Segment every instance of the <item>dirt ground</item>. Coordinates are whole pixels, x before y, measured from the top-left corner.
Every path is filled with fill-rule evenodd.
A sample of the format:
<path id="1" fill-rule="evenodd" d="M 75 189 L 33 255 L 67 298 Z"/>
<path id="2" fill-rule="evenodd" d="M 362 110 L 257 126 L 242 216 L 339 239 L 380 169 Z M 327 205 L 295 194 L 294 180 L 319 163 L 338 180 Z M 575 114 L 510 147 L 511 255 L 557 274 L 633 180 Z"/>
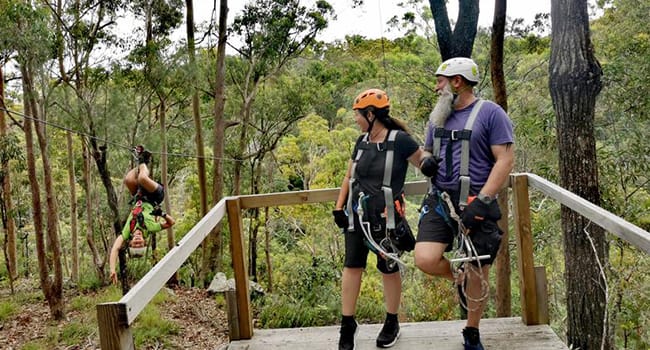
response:
<path id="1" fill-rule="evenodd" d="M 181 328 L 178 334 L 165 339 L 172 346 L 165 346 L 157 342 L 151 346 L 138 348 L 143 349 L 221 349 L 228 343 L 228 332 L 227 316 L 225 310 L 221 310 L 214 297 L 208 297 L 206 290 L 194 288 L 190 289 L 178 288 L 171 291 L 176 297 L 170 298 L 159 306 L 163 319 L 172 320 Z M 27 343 L 47 339 L 55 328 L 63 329 L 68 323 L 89 317 L 77 311 L 66 312 L 67 320 L 57 324 L 51 319 L 46 301 L 22 306 L 21 311 L 0 324 L 0 349 L 7 350 L 21 350 Z M 58 346 L 54 349 L 68 350 L 99 349 L 99 338 L 97 325 L 95 324 L 95 332 L 80 344 Z"/>

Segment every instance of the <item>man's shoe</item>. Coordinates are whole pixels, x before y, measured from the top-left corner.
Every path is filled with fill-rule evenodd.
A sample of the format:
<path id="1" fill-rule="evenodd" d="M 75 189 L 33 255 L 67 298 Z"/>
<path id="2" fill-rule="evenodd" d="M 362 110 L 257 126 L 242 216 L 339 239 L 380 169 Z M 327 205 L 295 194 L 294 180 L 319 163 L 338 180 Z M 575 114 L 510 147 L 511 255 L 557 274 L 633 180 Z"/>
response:
<path id="1" fill-rule="evenodd" d="M 465 327 L 462 332 L 464 340 L 464 350 L 485 350 L 480 340 L 480 334 L 478 328 L 469 327 Z"/>
<path id="2" fill-rule="evenodd" d="M 353 323 L 343 324 L 343 322 L 340 329 L 339 350 L 354 350 L 356 347 L 356 336 L 358 332 L 359 328 L 357 322 L 353 320 Z"/>
<path id="3" fill-rule="evenodd" d="M 397 341 L 400 335 L 400 329 L 398 321 L 386 319 L 384 324 L 376 340 L 376 346 L 380 348 L 388 348 L 393 346 Z"/>

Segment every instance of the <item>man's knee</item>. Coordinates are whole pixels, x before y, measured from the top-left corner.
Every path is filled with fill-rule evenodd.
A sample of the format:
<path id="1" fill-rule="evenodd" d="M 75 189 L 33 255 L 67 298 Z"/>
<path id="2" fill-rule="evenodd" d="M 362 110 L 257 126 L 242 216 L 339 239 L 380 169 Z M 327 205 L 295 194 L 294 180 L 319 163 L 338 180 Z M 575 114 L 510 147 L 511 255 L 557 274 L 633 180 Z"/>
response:
<path id="1" fill-rule="evenodd" d="M 438 254 L 434 251 L 425 249 L 418 249 L 418 247 L 422 245 L 416 245 L 414 256 L 415 264 L 419 269 L 428 274 L 437 275 L 444 274 L 446 270 L 444 266 L 445 262 L 442 254 Z"/>

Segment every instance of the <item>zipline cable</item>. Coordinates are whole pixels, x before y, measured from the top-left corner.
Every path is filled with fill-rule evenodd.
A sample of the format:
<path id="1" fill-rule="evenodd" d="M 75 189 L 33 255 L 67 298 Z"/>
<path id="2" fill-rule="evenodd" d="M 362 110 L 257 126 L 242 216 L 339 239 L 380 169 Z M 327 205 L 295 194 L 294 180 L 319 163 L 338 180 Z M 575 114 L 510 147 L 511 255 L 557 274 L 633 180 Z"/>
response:
<path id="1" fill-rule="evenodd" d="M 58 129 L 82 136 L 115 146 L 117 148 L 124 149 L 130 152 L 133 150 L 133 146 L 127 146 L 102 138 L 95 136 L 63 126 L 36 118 L 17 111 L 11 110 L 0 106 L 0 110 L 4 111 L 10 115 L 14 114 L 20 116 L 25 119 L 27 119 Z M 181 158 L 192 158 L 197 159 L 202 157 L 192 154 L 163 152 L 162 152 L 150 152 L 153 154 L 164 155 Z M 231 161 L 236 162 L 238 161 L 243 162 L 243 160 L 239 159 L 220 157 L 222 158 L 217 157 L 203 156 L 202 159 Z"/>
<path id="2" fill-rule="evenodd" d="M 379 21 L 381 36 L 380 35 L 381 40 L 382 54 L 382 61 L 384 76 L 384 90 L 385 88 L 388 92 L 388 87 L 387 70 L 386 65 L 385 42 L 383 26 L 383 23 L 381 11 L 381 0 L 377 0 L 378 7 Z"/>

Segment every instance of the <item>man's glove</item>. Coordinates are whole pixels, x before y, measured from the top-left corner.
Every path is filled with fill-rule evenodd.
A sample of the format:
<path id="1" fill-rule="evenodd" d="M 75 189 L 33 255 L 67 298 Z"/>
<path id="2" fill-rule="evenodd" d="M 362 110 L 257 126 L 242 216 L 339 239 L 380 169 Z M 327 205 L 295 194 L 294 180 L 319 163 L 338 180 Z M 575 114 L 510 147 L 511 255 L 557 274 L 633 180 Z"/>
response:
<path id="1" fill-rule="evenodd" d="M 430 156 L 423 159 L 420 164 L 420 169 L 423 175 L 427 176 L 428 177 L 432 177 L 436 175 L 438 171 L 439 165 L 439 159 L 437 159 L 433 156 Z"/>
<path id="2" fill-rule="evenodd" d="M 487 204 L 477 198 L 475 198 L 464 210 L 461 214 L 462 222 L 466 229 L 476 229 L 487 219 L 495 221 L 501 219 L 501 213 L 497 201 L 495 200 Z"/>
<path id="3" fill-rule="evenodd" d="M 349 225 L 349 221 L 347 213 L 342 209 L 338 210 L 333 210 L 332 213 L 334 217 L 335 224 L 342 229 L 347 229 Z"/>
<path id="4" fill-rule="evenodd" d="M 160 207 L 156 207 L 150 214 L 154 216 L 163 217 L 166 215 L 162 210 Z"/>

